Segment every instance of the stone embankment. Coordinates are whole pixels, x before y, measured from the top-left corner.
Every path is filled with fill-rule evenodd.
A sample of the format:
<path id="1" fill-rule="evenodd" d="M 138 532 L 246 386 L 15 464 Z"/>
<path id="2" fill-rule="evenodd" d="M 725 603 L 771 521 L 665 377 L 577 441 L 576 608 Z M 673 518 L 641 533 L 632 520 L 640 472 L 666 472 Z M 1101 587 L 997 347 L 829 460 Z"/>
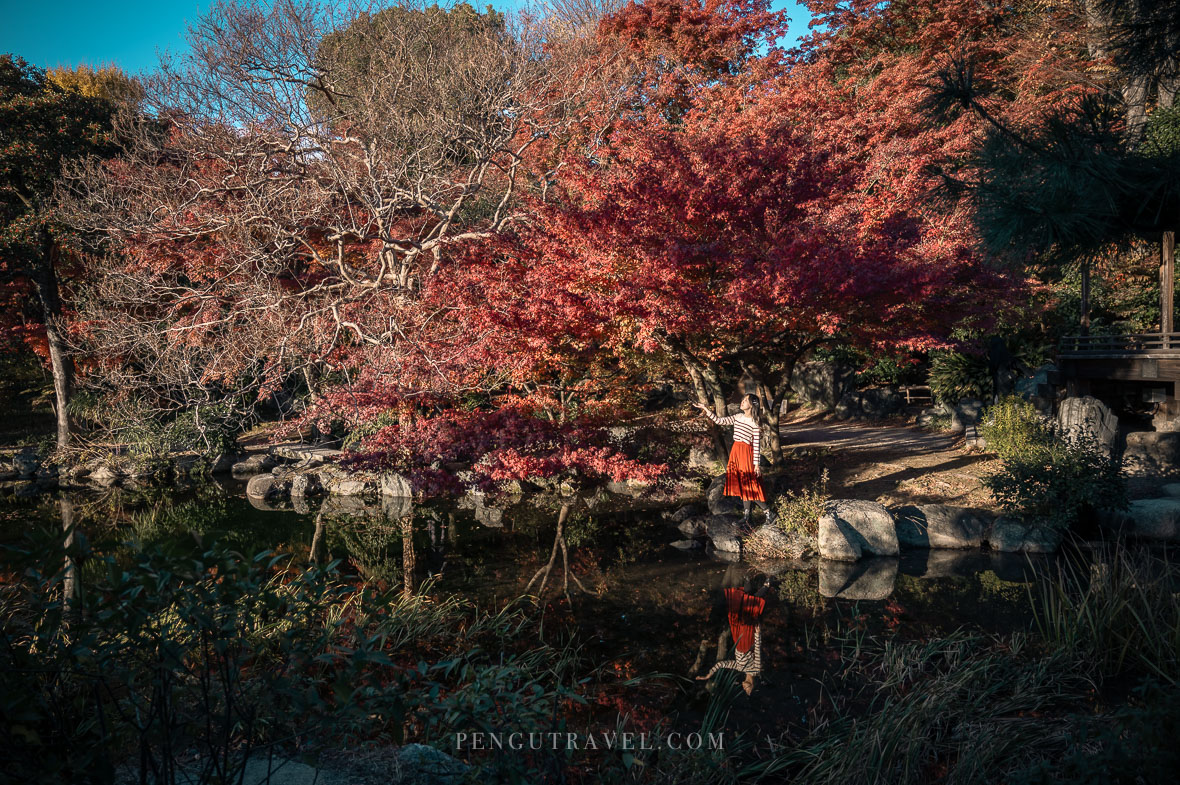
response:
<path id="1" fill-rule="evenodd" d="M 938 504 L 905 505 L 888 508 L 873 501 L 842 499 L 828 502 L 818 522 L 818 535 L 805 547 L 790 533 L 769 524 L 743 531 L 740 515 L 727 510 L 707 511 L 689 504 L 668 516 L 682 537 L 670 544 L 679 549 L 712 548 L 716 556 L 728 561 L 748 558 L 792 560 L 799 569 L 799 560 L 817 556 L 821 595 L 851 599 L 885 599 L 893 589 L 900 559 L 921 560 L 921 577 L 946 577 L 984 560 L 1012 554 L 1052 554 L 1061 546 L 1062 534 L 1053 528 L 1028 523 L 1015 516 L 993 514 L 985 510 Z M 1145 541 L 1180 541 L 1180 482 L 1164 486 L 1165 497 L 1132 501 L 1128 510 L 1104 513 L 1101 521 L 1109 534 Z M 759 566 L 774 571 L 775 564 L 762 562 Z"/>

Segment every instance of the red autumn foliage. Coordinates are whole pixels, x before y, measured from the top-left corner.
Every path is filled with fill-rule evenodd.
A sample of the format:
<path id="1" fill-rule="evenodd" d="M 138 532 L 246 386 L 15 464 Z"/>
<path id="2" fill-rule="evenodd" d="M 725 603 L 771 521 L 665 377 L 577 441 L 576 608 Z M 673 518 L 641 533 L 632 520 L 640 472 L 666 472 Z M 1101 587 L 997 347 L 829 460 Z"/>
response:
<path id="1" fill-rule="evenodd" d="M 525 402 L 505 403 L 495 410 L 467 412 L 451 409 L 430 417 L 387 425 L 362 441 L 347 463 L 362 468 L 397 471 L 407 475 L 416 491 L 429 495 L 461 491 L 471 485 L 487 492 L 495 492 L 505 480 L 539 480 L 562 477 L 576 485 L 630 479 L 653 482 L 670 477 L 666 454 L 650 434 L 640 431 L 614 437 L 602 423 L 583 418 L 574 422 L 551 421 Z M 456 463 L 468 468 L 456 472 Z"/>
<path id="2" fill-rule="evenodd" d="M 254 391 L 263 396 L 306 367 L 324 381 L 303 420 L 371 432 L 357 444 L 359 464 L 408 471 L 417 487 L 435 493 L 459 484 L 448 464 L 470 464 L 475 484 L 551 475 L 656 477 L 635 453 L 605 439 L 601 415 L 552 422 L 537 415 L 605 405 L 620 416 L 638 399 L 636 379 L 683 372 L 701 400 L 720 411 L 742 377 L 758 391 L 774 449 L 779 409 L 795 363 L 823 343 L 923 350 L 947 345 L 956 326 L 988 327 L 1019 305 L 1026 282 L 988 267 L 965 206 L 931 200 L 938 168 L 966 167 L 985 122 L 969 111 L 934 119 L 923 109 L 952 53 L 970 57 L 991 89 L 988 107 L 1013 122 L 1030 119 L 1077 94 L 1085 53 L 1075 20 L 1056 10 L 1021 4 L 1001 9 L 972 2 L 811 2 L 819 27 L 798 51 L 780 49 L 786 19 L 761 0 L 654 0 L 630 4 L 600 24 L 578 67 L 544 84 L 530 128 L 549 127 L 521 157 L 543 187 L 511 192 L 512 221 L 473 223 L 428 254 L 410 253 L 429 220 L 422 209 L 390 210 L 388 226 L 345 191 L 312 188 L 320 161 L 284 160 L 275 130 L 264 121 L 229 135 L 177 118 L 160 169 L 184 159 L 183 187 L 159 224 L 120 236 L 127 257 L 114 279 L 136 283 L 89 315 L 95 334 L 131 335 L 135 323 L 156 326 L 150 341 L 104 341 L 114 360 L 138 367 L 182 369 L 177 384 L 233 387 L 243 378 L 265 377 Z M 326 139 L 338 178 L 358 176 L 365 160 L 355 140 Z M 177 173 L 152 179 L 111 165 L 111 181 L 147 182 L 151 193 L 166 194 Z M 250 144 L 269 151 L 287 180 L 254 170 Z M 387 267 L 391 253 L 410 260 L 399 277 Z M 578 85 L 577 101 L 554 100 L 552 92 Z M 452 408 L 466 394 L 480 402 L 474 413 Z M 569 113 L 576 121 L 549 121 L 546 111 Z"/>

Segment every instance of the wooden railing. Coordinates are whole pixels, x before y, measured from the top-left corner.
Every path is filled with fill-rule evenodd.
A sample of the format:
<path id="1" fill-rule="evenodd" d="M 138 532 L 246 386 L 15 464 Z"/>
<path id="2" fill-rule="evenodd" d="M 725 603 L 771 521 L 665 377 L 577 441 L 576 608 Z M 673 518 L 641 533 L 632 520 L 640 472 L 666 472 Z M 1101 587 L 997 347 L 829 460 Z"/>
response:
<path id="1" fill-rule="evenodd" d="M 1180 357 L 1180 332 L 1142 334 L 1070 336 L 1061 340 L 1060 353 L 1061 357 L 1078 358 L 1124 358 L 1147 357 Z"/>
<path id="2" fill-rule="evenodd" d="M 932 404 L 933 400 L 930 387 L 926 385 L 907 385 L 899 388 L 899 392 L 905 396 L 907 405 L 922 404 Z"/>

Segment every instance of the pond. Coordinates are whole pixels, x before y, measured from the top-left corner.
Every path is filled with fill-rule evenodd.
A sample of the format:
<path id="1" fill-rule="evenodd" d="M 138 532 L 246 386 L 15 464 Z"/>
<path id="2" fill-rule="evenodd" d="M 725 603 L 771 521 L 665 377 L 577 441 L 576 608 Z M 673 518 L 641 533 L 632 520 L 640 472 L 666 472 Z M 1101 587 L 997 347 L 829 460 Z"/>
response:
<path id="1" fill-rule="evenodd" d="M 299 510 L 252 505 L 238 482 L 179 491 L 144 490 L 18 498 L 10 495 L 0 500 L 0 539 L 12 547 L 37 537 L 59 537 L 71 524 L 92 550 L 117 554 L 130 543 L 222 543 L 247 556 L 266 549 L 288 555 L 297 562 L 340 562 L 341 568 L 370 579 L 435 596 L 458 595 L 492 611 L 540 589 L 539 571 L 554 557 L 540 602 L 545 637 L 578 645 L 585 660 L 626 678 L 660 674 L 629 701 L 629 712 L 675 717 L 690 726 L 706 708 L 705 687 L 692 679 L 725 655 L 727 624 L 724 589 L 752 578 L 770 585 L 761 626 L 761 673 L 754 689 L 735 703 L 731 722 L 766 733 L 803 732 L 823 713 L 827 677 L 848 651 L 882 637 L 919 642 L 960 630 L 1002 635 L 1032 629 L 1031 585 L 1052 567 L 1052 558 L 981 552 L 919 551 L 857 564 L 741 562 L 724 553 L 676 550 L 669 544 L 681 536 L 660 509 L 575 508 L 565 523 L 566 560 L 555 549 L 556 508 L 525 502 L 503 508 L 332 497 Z M 78 567 L 79 581 L 87 582 L 87 564 Z"/>

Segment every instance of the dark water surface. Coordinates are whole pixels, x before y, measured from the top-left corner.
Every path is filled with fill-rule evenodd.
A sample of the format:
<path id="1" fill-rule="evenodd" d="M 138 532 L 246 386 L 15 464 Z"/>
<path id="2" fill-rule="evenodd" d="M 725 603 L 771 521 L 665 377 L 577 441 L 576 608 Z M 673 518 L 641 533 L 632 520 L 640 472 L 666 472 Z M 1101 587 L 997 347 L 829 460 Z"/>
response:
<path id="1" fill-rule="evenodd" d="M 917 551 L 855 565 L 762 563 L 736 564 L 728 555 L 675 549 L 668 544 L 681 536 L 659 510 L 589 509 L 574 509 L 565 528 L 570 577 L 567 583 L 559 548 L 542 597 L 546 635 L 577 642 L 587 660 L 625 677 L 664 673 L 661 690 L 678 693 L 675 700 L 649 700 L 647 709 L 658 714 L 672 709 L 688 719 L 705 708 L 705 687 L 690 677 L 705 672 L 725 651 L 727 625 L 722 588 L 753 576 L 769 576 L 770 589 L 762 624 L 762 676 L 739 708 L 744 720 L 766 728 L 805 727 L 824 698 L 824 678 L 846 652 L 885 636 L 919 641 L 960 629 L 1000 635 L 1032 629 L 1030 589 L 1051 566 L 1051 559 L 981 552 Z M 265 549 L 289 554 L 298 562 L 340 560 L 343 569 L 411 591 L 460 595 L 492 611 L 518 598 L 554 552 L 557 509 L 553 502 L 493 508 L 477 504 L 410 505 L 407 500 L 332 499 L 295 508 L 267 508 L 247 501 L 240 483 L 187 490 L 42 495 L 34 498 L 0 495 L 0 542 L 17 548 L 35 538 L 62 538 L 70 524 L 94 551 L 118 553 L 128 542 L 219 541 L 248 556 Z M 642 699 L 630 710 L 644 711 Z M 84 563 L 78 578 L 88 580 Z"/>

